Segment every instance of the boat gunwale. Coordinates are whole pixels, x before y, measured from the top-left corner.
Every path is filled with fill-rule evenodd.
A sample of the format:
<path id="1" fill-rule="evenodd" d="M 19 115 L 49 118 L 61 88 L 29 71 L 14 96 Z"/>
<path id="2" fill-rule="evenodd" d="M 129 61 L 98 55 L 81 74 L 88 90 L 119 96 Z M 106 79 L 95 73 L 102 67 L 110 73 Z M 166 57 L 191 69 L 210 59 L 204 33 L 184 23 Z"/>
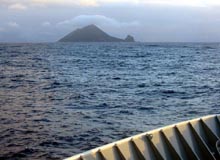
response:
<path id="1" fill-rule="evenodd" d="M 65 160 L 71 160 L 82 159 L 83 156 L 90 155 L 92 153 L 96 153 L 101 151 L 102 150 L 119 145 L 125 142 L 132 141 L 134 139 L 141 138 L 139 137 L 145 136 L 149 136 L 149 137 L 153 134 L 164 130 L 166 129 L 173 128 L 190 123 L 190 122 L 194 122 L 200 120 L 204 120 L 210 118 L 214 118 L 214 117 L 218 118 L 220 115 L 220 114 L 215 114 L 213 115 L 209 115 L 196 118 L 189 120 L 187 120 L 179 122 L 173 124 L 158 128 L 142 133 L 122 139 L 118 140 L 114 142 L 109 143 L 99 147 L 97 147 L 93 149 L 77 154 L 71 157 L 66 158 Z M 220 119 L 219 120 L 220 122 Z"/>

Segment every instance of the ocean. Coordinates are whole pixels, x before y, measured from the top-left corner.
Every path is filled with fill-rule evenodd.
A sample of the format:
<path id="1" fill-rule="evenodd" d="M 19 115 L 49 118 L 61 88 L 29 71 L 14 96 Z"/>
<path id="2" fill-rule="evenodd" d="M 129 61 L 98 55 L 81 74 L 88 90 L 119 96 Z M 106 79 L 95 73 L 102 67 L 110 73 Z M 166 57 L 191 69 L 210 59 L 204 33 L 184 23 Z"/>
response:
<path id="1" fill-rule="evenodd" d="M 13 44 L 1 43 L 0 49 L 0 159 L 12 160 L 21 159 L 62 159 L 87 150 L 124 138 L 166 125 L 206 115 L 220 113 L 220 43 L 65 43 Z"/>

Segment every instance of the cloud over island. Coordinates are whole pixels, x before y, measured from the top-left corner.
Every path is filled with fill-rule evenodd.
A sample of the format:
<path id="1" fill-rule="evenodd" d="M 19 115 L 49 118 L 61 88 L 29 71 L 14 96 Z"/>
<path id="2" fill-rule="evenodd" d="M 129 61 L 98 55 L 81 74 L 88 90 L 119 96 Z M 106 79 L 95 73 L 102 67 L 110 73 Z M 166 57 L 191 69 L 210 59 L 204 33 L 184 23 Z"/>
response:
<path id="1" fill-rule="evenodd" d="M 126 22 L 119 21 L 113 18 L 108 17 L 101 15 L 79 15 L 81 16 L 77 16 L 71 19 L 65 20 L 61 22 L 57 23 L 57 26 L 67 26 L 74 27 L 72 26 L 78 27 L 82 27 L 88 25 L 93 24 L 101 26 L 118 27 L 123 27 L 136 26 L 140 25 L 138 21 Z"/>

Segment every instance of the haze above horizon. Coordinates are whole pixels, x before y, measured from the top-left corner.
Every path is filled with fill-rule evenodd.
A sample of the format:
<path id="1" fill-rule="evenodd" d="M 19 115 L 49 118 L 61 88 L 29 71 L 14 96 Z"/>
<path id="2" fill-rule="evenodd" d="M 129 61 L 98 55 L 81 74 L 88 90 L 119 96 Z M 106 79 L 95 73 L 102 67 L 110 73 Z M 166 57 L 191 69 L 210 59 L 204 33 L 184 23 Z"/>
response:
<path id="1" fill-rule="evenodd" d="M 0 42 L 55 42 L 66 34 L 78 28 L 80 28 L 90 24 L 95 24 L 111 35 L 122 38 L 129 34 L 133 35 L 137 41 L 152 42 L 220 42 L 220 1 L 216 0 L 184 0 L 182 1 L 174 0 L 93 0 L 0 0 Z"/>

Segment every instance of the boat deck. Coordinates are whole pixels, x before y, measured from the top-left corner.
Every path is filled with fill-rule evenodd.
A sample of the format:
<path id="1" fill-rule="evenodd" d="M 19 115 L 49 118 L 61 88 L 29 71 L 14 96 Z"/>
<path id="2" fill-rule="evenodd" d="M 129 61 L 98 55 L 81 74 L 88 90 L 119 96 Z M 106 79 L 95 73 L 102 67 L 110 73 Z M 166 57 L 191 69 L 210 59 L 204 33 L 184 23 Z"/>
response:
<path id="1" fill-rule="evenodd" d="M 106 145 L 97 148 L 81 154 L 68 158 L 66 160 L 164 160 L 162 159 L 169 160 L 195 160 L 210 160 L 208 159 L 216 160 L 220 159 L 220 115 L 212 115 L 187 121 L 186 121 L 168 126 L 147 132 L 134 136 Z"/>

